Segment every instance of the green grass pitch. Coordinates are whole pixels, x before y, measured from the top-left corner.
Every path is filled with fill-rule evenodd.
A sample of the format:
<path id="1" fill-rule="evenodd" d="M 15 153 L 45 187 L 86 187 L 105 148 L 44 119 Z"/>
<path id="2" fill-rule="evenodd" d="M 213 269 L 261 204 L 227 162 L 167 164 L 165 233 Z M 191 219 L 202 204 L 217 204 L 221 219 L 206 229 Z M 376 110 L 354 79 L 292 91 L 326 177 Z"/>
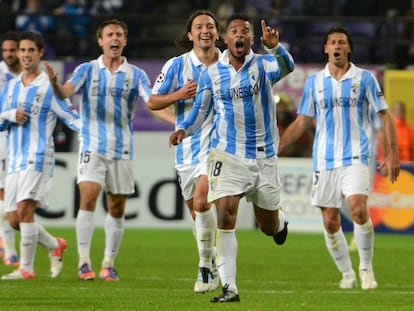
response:
<path id="1" fill-rule="evenodd" d="M 57 279 L 50 279 L 47 252 L 38 246 L 35 265 L 36 279 L 21 281 L 0 281 L 0 310 L 167 310 L 198 310 L 249 310 L 253 311 L 282 310 L 414 310 L 414 248 L 413 237 L 408 235 L 376 234 L 374 265 L 379 288 L 373 291 L 363 291 L 359 288 L 351 290 L 339 290 L 338 285 L 341 276 L 337 271 L 325 247 L 322 234 L 290 233 L 286 244 L 280 247 L 274 244 L 272 239 L 257 231 L 238 231 L 239 250 L 238 261 L 238 284 L 241 303 L 211 304 L 210 298 L 220 293 L 193 294 L 193 286 L 197 270 L 197 255 L 195 242 L 191 230 L 150 230 L 126 229 L 122 246 L 115 265 L 122 281 L 115 283 L 107 283 L 98 278 L 93 281 L 80 281 L 77 277 L 77 256 L 74 229 L 50 229 L 52 233 L 67 239 L 69 246 L 64 256 L 64 270 Z M 93 267 L 98 276 L 103 253 L 104 235 L 102 229 L 96 229 L 93 242 Z M 358 253 L 352 253 L 354 269 L 358 269 Z M 0 274 L 11 272 L 12 268 L 0 265 Z"/>

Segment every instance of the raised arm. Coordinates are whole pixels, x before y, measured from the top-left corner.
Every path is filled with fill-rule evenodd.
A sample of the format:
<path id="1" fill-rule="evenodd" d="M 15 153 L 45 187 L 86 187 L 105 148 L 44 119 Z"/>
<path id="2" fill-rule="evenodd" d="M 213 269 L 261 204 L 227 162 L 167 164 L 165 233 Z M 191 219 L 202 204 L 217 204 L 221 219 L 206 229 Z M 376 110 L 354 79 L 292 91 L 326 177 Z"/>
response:
<path id="1" fill-rule="evenodd" d="M 265 21 L 263 20 L 261 21 L 262 35 L 261 39 L 267 53 L 272 54 L 277 60 L 281 69 L 281 73 L 280 80 L 294 70 L 294 61 L 292 56 L 287 50 L 279 41 L 279 35 L 278 31 L 266 25 Z"/>
<path id="2" fill-rule="evenodd" d="M 58 80 L 58 76 L 57 72 L 55 72 L 52 66 L 50 66 L 47 62 L 43 62 L 46 69 L 46 73 L 48 74 L 49 78 L 55 94 L 58 98 L 63 99 L 67 98 L 73 95 L 75 91 L 73 84 L 69 82 L 64 83 L 66 84 L 61 84 Z"/>

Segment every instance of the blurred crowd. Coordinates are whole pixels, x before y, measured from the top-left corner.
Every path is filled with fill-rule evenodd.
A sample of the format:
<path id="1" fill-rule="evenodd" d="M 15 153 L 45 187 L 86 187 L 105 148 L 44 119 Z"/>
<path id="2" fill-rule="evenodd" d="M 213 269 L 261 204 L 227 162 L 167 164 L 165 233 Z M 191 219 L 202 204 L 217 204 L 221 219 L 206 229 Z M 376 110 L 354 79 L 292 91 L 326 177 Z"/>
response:
<path id="1" fill-rule="evenodd" d="M 185 0 L 177 1 L 121 0 L 0 0 L 0 7 L 2 14 L 1 32 L 13 29 L 20 30 L 34 30 L 42 33 L 48 40 L 47 59 L 71 57 L 88 57 L 96 54 L 96 46 L 91 46 L 91 42 L 95 42 L 93 30 L 100 20 L 109 16 L 115 16 L 126 21 L 130 29 L 130 40 L 129 49 L 130 57 L 161 58 L 159 46 L 172 44 L 171 36 L 177 35 L 171 21 L 181 25 L 183 16 L 196 9 L 208 9 L 215 13 L 222 23 L 234 12 L 242 12 L 256 18 L 256 29 L 258 29 L 260 18 L 266 18 L 269 24 L 279 30 L 282 40 L 295 56 L 298 62 L 320 62 L 320 34 L 333 24 L 350 17 L 369 17 L 368 22 L 358 25 L 350 31 L 354 38 L 364 44 L 369 44 L 368 49 L 364 47 L 358 55 L 358 62 L 369 63 L 390 62 L 390 58 L 396 62 L 395 67 L 402 68 L 414 64 L 414 0 L 401 0 L 397 1 L 385 0 L 340 0 L 336 1 L 324 0 Z M 381 44 L 390 38 L 395 40 L 393 50 L 389 51 L 389 44 Z M 261 49 L 260 39 L 258 35 L 254 47 L 257 51 Z M 150 49 L 152 53 L 138 53 L 137 49 Z M 159 34 L 166 33 L 164 38 Z M 380 23 L 376 18 L 381 18 Z"/>

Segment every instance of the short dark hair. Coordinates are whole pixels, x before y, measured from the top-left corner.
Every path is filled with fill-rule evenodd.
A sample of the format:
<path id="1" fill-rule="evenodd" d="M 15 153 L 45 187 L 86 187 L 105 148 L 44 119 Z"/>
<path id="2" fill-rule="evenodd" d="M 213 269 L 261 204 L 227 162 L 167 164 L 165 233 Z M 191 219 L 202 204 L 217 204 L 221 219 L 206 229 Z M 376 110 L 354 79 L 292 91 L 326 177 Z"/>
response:
<path id="1" fill-rule="evenodd" d="M 32 31 L 24 31 L 20 33 L 18 40 L 18 46 L 19 46 L 21 41 L 24 40 L 29 40 L 35 43 L 35 44 L 39 51 L 43 49 L 44 47 L 44 41 L 42 36 L 40 33 Z"/>
<path id="2" fill-rule="evenodd" d="M 243 20 L 248 22 L 252 25 L 250 17 L 248 15 L 240 13 L 234 13 L 227 19 L 226 24 L 226 29 L 227 29 L 230 23 L 234 20 Z"/>
<path id="3" fill-rule="evenodd" d="M 188 39 L 188 33 L 192 31 L 191 30 L 192 25 L 195 18 L 201 15 L 206 15 L 211 17 L 214 21 L 214 23 L 217 29 L 218 32 L 219 30 L 219 23 L 217 19 L 214 14 L 210 11 L 206 10 L 198 10 L 191 14 L 188 19 L 185 30 L 179 35 L 175 41 L 175 45 L 180 48 L 187 51 L 191 50 L 193 47 L 193 42 Z"/>
<path id="4" fill-rule="evenodd" d="M 1 42 L 8 40 L 18 42 L 19 38 L 19 32 L 17 31 L 8 31 L 3 34 L 1 40 L 3 41 Z"/>
<path id="5" fill-rule="evenodd" d="M 343 27 L 338 26 L 334 26 L 329 29 L 325 36 L 324 41 L 322 48 L 322 52 L 325 53 L 324 50 L 324 46 L 326 45 L 329 35 L 336 33 L 341 33 L 346 35 L 347 39 L 351 49 L 351 53 L 348 54 L 348 60 L 352 59 L 351 58 L 351 55 L 353 51 L 353 43 L 349 33 L 347 29 Z"/>
<path id="6" fill-rule="evenodd" d="M 129 36 L 128 35 L 128 28 L 126 23 L 120 20 L 116 19 L 108 19 L 110 20 L 105 20 L 105 21 L 101 23 L 96 32 L 96 35 L 97 39 L 101 38 L 102 36 L 102 29 L 109 25 L 116 25 L 121 27 L 124 31 L 125 37 Z"/>

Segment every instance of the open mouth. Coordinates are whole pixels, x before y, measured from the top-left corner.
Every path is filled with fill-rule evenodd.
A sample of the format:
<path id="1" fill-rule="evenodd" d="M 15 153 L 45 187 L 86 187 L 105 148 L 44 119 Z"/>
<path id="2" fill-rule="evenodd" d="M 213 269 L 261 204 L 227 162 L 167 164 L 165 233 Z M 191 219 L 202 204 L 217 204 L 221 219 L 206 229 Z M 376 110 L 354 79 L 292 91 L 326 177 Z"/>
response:
<path id="1" fill-rule="evenodd" d="M 338 52 L 334 52 L 334 54 L 333 54 L 335 58 L 339 57 L 340 55 L 340 53 Z"/>
<path id="2" fill-rule="evenodd" d="M 240 42 L 236 42 L 235 46 L 236 48 L 236 50 L 241 51 L 239 50 L 244 50 L 244 42 L 242 41 L 238 41 Z"/>
<path id="3" fill-rule="evenodd" d="M 111 45 L 110 47 L 111 51 L 115 52 L 119 50 L 119 44 L 111 44 Z"/>

